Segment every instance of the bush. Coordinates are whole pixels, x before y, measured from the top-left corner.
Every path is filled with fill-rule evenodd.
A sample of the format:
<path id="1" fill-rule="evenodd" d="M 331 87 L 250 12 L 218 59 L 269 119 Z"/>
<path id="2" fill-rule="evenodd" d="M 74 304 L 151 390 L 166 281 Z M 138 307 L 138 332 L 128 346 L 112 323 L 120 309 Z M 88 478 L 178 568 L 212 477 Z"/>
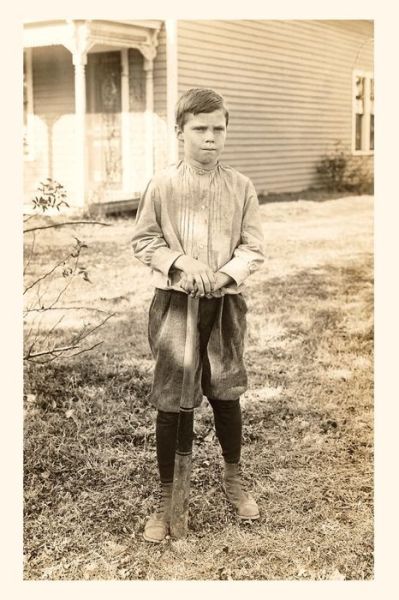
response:
<path id="1" fill-rule="evenodd" d="M 366 156 L 354 156 L 344 150 L 339 142 L 330 153 L 324 154 L 316 167 L 316 169 L 321 185 L 329 191 L 336 192 L 348 191 L 358 193 L 373 193 L 373 175 L 370 166 L 370 157 Z"/>
<path id="2" fill-rule="evenodd" d="M 66 201 L 66 191 L 63 185 L 51 178 L 47 178 L 45 182 L 40 182 L 37 192 L 32 202 L 35 209 L 41 208 L 44 214 L 49 208 L 56 208 L 59 212 L 62 205 L 69 207 L 68 203 Z"/>
<path id="3" fill-rule="evenodd" d="M 83 307 L 74 305 L 66 306 L 64 302 L 68 296 L 67 292 L 73 281 L 80 279 L 87 283 L 91 283 L 87 268 L 80 262 L 88 245 L 73 234 L 74 245 L 64 249 L 61 256 L 52 264 L 48 264 L 44 255 L 44 264 L 40 263 L 37 245 L 36 233 L 53 228 L 89 224 L 108 225 L 97 221 L 52 221 L 47 224 L 37 221 L 39 210 L 44 214 L 55 207 L 59 213 L 62 206 L 70 207 L 66 201 L 67 194 L 64 185 L 48 177 L 45 182 L 41 182 L 33 201 L 34 213 L 24 218 L 24 225 L 29 222 L 29 226 L 24 228 L 24 279 L 25 285 L 24 294 L 24 360 L 31 363 L 42 363 L 77 355 L 91 350 L 102 342 L 90 347 L 85 345 L 87 339 L 103 325 L 114 313 L 108 314 L 101 322 L 81 319 L 79 311 L 83 308 L 86 314 L 91 311 L 103 313 L 107 312 L 93 306 Z M 66 338 L 60 325 L 67 310 L 76 312 L 77 330 L 71 331 Z"/>
<path id="4" fill-rule="evenodd" d="M 366 193 L 370 194 L 374 194 L 374 184 L 373 175 L 371 171 L 367 156 L 350 156 L 348 159 L 345 174 L 345 181 L 346 189 L 362 194 Z"/>
<path id="5" fill-rule="evenodd" d="M 347 167 L 347 158 L 343 150 L 337 147 L 331 153 L 323 155 L 319 163 L 316 167 L 316 170 L 323 186 L 330 191 L 341 191 L 345 190 L 344 183 L 345 172 Z"/>

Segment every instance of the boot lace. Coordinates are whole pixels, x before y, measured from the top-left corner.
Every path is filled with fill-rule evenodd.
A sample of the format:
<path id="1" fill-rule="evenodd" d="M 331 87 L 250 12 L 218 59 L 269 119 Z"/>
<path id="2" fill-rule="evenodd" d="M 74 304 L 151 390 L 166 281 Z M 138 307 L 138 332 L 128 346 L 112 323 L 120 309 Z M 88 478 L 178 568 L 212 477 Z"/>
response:
<path id="1" fill-rule="evenodd" d="M 162 516 L 168 513 L 170 509 L 171 498 L 172 488 L 172 484 L 162 484 L 161 487 L 158 500 L 157 505 L 155 512 L 157 516 Z"/>

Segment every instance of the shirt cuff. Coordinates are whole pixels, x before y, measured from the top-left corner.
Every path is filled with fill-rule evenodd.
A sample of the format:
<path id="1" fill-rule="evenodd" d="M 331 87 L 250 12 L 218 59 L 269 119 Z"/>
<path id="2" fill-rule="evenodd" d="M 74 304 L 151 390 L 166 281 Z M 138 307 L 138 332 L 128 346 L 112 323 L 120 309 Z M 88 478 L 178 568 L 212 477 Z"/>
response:
<path id="1" fill-rule="evenodd" d="M 172 250 L 166 246 L 157 249 L 153 254 L 151 262 L 151 267 L 161 272 L 165 277 L 169 277 L 169 272 L 172 265 L 178 257 L 184 254 L 181 252 Z"/>
<path id="2" fill-rule="evenodd" d="M 237 287 L 241 285 L 250 274 L 250 270 L 247 262 L 243 260 L 239 257 L 235 257 L 218 270 L 225 273 L 231 277 L 236 283 Z"/>

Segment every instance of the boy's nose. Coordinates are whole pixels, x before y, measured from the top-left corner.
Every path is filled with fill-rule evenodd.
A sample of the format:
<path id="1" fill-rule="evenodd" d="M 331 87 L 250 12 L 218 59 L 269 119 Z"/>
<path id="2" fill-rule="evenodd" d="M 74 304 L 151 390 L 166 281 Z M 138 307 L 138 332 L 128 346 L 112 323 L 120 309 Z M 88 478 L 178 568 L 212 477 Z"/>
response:
<path id="1" fill-rule="evenodd" d="M 214 135 L 212 130 L 207 130 L 206 133 L 206 141 L 214 141 Z"/>

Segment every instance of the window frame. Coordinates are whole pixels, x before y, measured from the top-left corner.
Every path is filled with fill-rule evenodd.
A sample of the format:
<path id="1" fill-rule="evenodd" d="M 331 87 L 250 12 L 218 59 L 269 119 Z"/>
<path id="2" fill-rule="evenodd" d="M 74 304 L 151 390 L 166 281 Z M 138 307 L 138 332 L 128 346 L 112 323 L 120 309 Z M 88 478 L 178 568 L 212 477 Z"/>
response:
<path id="1" fill-rule="evenodd" d="M 352 155 L 359 156 L 370 156 L 374 155 L 374 148 L 370 149 L 370 138 L 371 116 L 374 112 L 374 99 L 371 101 L 371 81 L 374 80 L 374 72 L 358 69 L 354 69 L 352 77 Z M 356 149 L 356 115 L 362 113 L 357 113 L 356 98 L 356 81 L 358 77 L 364 78 L 364 110 L 363 114 L 364 118 L 364 122 L 362 132 L 362 149 Z"/>

